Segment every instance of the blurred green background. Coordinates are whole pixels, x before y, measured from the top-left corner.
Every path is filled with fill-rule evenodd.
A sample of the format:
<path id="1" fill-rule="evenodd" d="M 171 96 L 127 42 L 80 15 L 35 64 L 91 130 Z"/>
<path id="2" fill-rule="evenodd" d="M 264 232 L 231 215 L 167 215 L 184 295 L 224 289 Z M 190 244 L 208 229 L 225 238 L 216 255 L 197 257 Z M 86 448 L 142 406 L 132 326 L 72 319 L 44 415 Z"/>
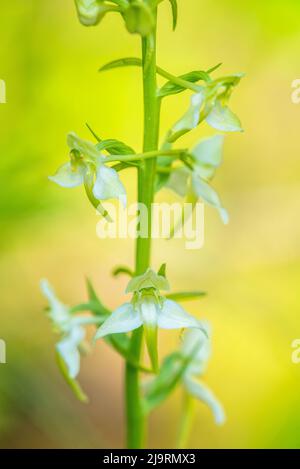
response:
<path id="1" fill-rule="evenodd" d="M 80 381 L 90 397 L 90 404 L 84 405 L 77 402 L 57 371 L 54 361 L 55 338 L 43 309 L 45 302 L 39 291 L 39 278 L 47 277 L 67 304 L 73 304 L 86 298 L 84 276 L 90 276 L 103 301 L 112 308 L 122 301 L 126 278 L 113 279 L 109 273 L 116 264 L 133 264 L 133 241 L 99 239 L 96 235 L 97 216 L 80 189 L 64 190 L 46 179 L 67 158 L 66 133 L 74 129 L 81 137 L 90 138 L 84 122 L 89 123 L 104 138 L 118 138 L 139 149 L 142 134 L 141 79 L 139 70 L 131 68 L 99 74 L 96 69 L 109 60 L 140 54 L 139 39 L 127 33 L 120 18 L 110 14 L 98 28 L 84 28 L 77 20 L 72 0 L 12 0 L 1 4 L 0 27 L 0 78 L 7 82 L 7 104 L 0 104 L 0 140 L 1 280 L 0 284 L 1 312 L 0 335 L 7 343 L 7 364 L 0 366 L 0 447 L 122 447 L 124 435 L 122 390 L 123 372 L 121 359 L 100 342 L 92 354 L 83 361 Z M 210 292 L 205 299 L 185 306 L 197 316 L 211 320 L 214 333 L 212 359 L 205 379 L 225 405 L 228 420 L 225 426 L 217 429 L 207 408 L 199 403 L 190 442 L 191 447 L 227 448 L 299 447 L 300 415 L 300 367 L 291 362 L 291 341 L 300 336 L 299 310 L 300 236 L 299 131 L 300 107 L 291 102 L 291 82 L 300 76 L 300 3 L 296 0 L 212 0 L 179 0 L 179 22 L 176 32 L 172 33 L 169 3 L 164 1 L 160 8 L 158 63 L 176 75 L 194 69 L 206 69 L 221 61 L 223 65 L 216 75 L 242 71 L 247 74 L 232 96 L 232 108 L 241 118 L 246 133 L 226 136 L 224 163 L 214 182 L 231 216 L 230 225 L 223 227 L 214 209 L 205 210 L 205 246 L 198 251 L 185 251 L 183 241 L 156 241 L 153 250 L 153 266 L 167 261 L 170 282 L 175 289 L 200 288 Z M 176 424 L 181 402 L 179 391 L 151 417 L 149 447 L 173 447 L 176 435 Z M 168 98 L 162 110 L 162 132 L 185 110 L 189 94 Z M 174 348 L 178 336 L 176 332 L 164 332 L 160 338 L 161 352 Z M 132 202 L 135 195 L 135 173 L 128 170 L 124 175 Z M 185 140 L 187 144 L 199 136 L 211 134 L 212 130 L 204 125 Z"/>

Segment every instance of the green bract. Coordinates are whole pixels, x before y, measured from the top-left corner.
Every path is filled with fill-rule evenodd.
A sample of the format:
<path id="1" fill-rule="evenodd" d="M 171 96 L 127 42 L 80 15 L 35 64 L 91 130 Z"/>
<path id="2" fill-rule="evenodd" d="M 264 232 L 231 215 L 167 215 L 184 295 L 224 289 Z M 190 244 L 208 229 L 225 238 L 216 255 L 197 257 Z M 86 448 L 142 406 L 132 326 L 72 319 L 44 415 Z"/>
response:
<path id="1" fill-rule="evenodd" d="M 160 294 L 160 289 L 169 289 L 169 285 L 165 277 L 157 274 L 149 268 L 143 275 L 132 278 L 127 287 L 126 292 L 133 292 L 134 294 L 131 302 L 124 303 L 113 312 L 97 331 L 94 339 L 98 339 L 107 335 L 112 334 L 132 331 L 143 325 L 144 329 L 149 353 L 154 369 L 158 368 L 157 357 L 157 328 L 168 329 L 195 328 L 202 329 L 201 322 L 186 312 L 179 304 L 172 300 L 166 298 Z"/>
<path id="2" fill-rule="evenodd" d="M 117 172 L 112 168 L 105 165 L 105 157 L 91 142 L 81 139 L 74 133 L 68 133 L 67 142 L 70 149 L 70 157 L 71 161 L 61 166 L 54 175 L 48 178 L 63 187 L 75 187 L 84 184 L 89 198 L 96 207 L 99 201 L 114 198 L 118 198 L 126 207 L 126 191 L 121 181 Z"/>

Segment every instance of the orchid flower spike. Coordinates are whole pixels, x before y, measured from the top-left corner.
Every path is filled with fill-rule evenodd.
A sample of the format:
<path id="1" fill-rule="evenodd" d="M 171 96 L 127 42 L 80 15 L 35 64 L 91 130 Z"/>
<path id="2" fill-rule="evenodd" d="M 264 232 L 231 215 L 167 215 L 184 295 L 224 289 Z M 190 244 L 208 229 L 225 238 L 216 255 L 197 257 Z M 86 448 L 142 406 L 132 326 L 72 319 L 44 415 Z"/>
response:
<path id="1" fill-rule="evenodd" d="M 206 323 L 204 326 L 207 332 L 207 337 L 197 329 L 186 331 L 184 335 L 181 352 L 184 358 L 190 359 L 182 378 L 184 387 L 189 394 L 208 405 L 212 412 L 213 413 L 216 424 L 220 425 L 225 422 L 225 414 L 222 406 L 213 393 L 204 383 L 196 378 L 202 376 L 206 369 L 207 363 L 211 354 L 211 345 L 208 336 L 210 334 L 208 325 Z"/>
<path id="2" fill-rule="evenodd" d="M 97 331 L 94 339 L 98 339 L 110 334 L 133 331 L 143 325 L 148 351 L 154 371 L 157 371 L 158 367 L 157 338 L 157 328 L 168 329 L 196 328 L 205 333 L 203 330 L 201 322 L 186 312 L 178 303 L 163 296 L 160 292 L 162 290 L 169 290 L 169 284 L 165 276 L 156 273 L 149 268 L 143 275 L 133 277 L 129 282 L 125 293 L 133 293 L 131 302 L 124 303 L 113 312 Z"/>
<path id="3" fill-rule="evenodd" d="M 67 367 L 67 371 L 70 378 L 74 379 L 78 375 L 80 368 L 80 348 L 83 343 L 85 336 L 85 330 L 83 325 L 91 324 L 96 322 L 97 318 L 78 316 L 73 316 L 69 307 L 62 303 L 56 296 L 54 291 L 47 280 L 42 280 L 40 285 L 42 292 L 49 302 L 48 316 L 53 324 L 55 331 L 61 335 L 61 338 L 56 345 L 56 350 Z"/>
<path id="4" fill-rule="evenodd" d="M 105 155 L 98 151 L 94 145 L 90 142 L 79 138 L 75 133 L 72 132 L 67 135 L 67 143 L 70 149 L 70 161 L 62 165 L 53 176 L 49 176 L 49 179 L 63 187 L 72 188 L 84 184 L 88 196 L 93 205 L 98 208 L 99 201 L 114 198 L 119 199 L 126 207 L 126 191 L 121 181 L 117 172 L 112 168 L 105 165 Z"/>

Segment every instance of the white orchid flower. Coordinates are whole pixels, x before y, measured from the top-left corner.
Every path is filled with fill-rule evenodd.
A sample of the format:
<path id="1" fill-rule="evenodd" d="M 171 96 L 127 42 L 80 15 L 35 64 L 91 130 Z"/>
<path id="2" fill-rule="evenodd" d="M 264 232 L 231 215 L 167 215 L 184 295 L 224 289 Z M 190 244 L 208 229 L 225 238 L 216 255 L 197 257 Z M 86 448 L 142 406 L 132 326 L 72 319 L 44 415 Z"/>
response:
<path id="1" fill-rule="evenodd" d="M 218 210 L 222 220 L 226 225 L 228 222 L 228 214 L 226 210 L 223 206 L 218 195 L 209 183 L 222 161 L 222 148 L 224 139 L 224 135 L 216 135 L 201 140 L 190 152 L 193 161 L 192 168 L 183 167 L 175 169 L 172 173 L 167 183 L 167 187 L 181 196 L 186 196 L 189 203 L 195 203 L 199 198 L 209 205 L 212 206 Z"/>
<path id="2" fill-rule="evenodd" d="M 105 200 L 115 198 L 119 199 L 126 207 L 126 191 L 121 181 L 117 172 L 112 168 L 105 165 L 105 155 L 98 151 L 94 145 L 90 142 L 79 138 L 74 132 L 68 133 L 67 142 L 70 149 L 70 155 L 71 161 L 62 165 L 53 176 L 49 176 L 49 179 L 53 181 L 62 187 L 71 188 L 84 184 L 86 189 L 87 194 L 94 205 L 93 198 L 97 201 Z"/>
<path id="3" fill-rule="evenodd" d="M 197 378 L 205 373 L 204 372 L 211 354 L 211 346 L 209 338 L 208 340 L 209 330 L 207 323 L 205 326 L 207 332 L 207 336 L 195 329 L 187 331 L 184 336 L 181 352 L 184 357 L 191 358 L 183 374 L 183 384 L 189 394 L 208 405 L 212 412 L 213 413 L 216 424 L 220 425 L 225 422 L 225 415 L 223 407 L 213 393 L 205 383 Z"/>
<path id="4" fill-rule="evenodd" d="M 73 316 L 69 307 L 62 303 L 56 296 L 54 291 L 47 280 L 42 280 L 40 285 L 42 292 L 47 299 L 49 303 L 48 315 L 52 322 L 56 331 L 62 336 L 61 340 L 56 344 L 56 350 L 66 365 L 69 377 L 73 379 L 78 375 L 80 368 L 80 347 L 84 340 L 85 336 L 85 330 L 83 326 L 97 322 L 96 318 L 83 316 Z"/>
<path id="5" fill-rule="evenodd" d="M 100 327 L 95 336 L 95 340 L 110 334 L 132 331 L 144 325 L 145 336 L 149 354 L 154 369 L 157 369 L 157 328 L 168 329 L 197 328 L 203 331 L 201 322 L 186 312 L 179 304 L 172 300 L 168 299 L 160 294 L 160 290 L 168 290 L 169 286 L 168 282 L 164 276 L 156 274 L 153 270 L 149 269 L 142 275 L 132 278 L 129 283 L 126 290 L 127 293 L 133 293 L 133 297 L 131 302 L 126 302 L 116 309 Z"/>

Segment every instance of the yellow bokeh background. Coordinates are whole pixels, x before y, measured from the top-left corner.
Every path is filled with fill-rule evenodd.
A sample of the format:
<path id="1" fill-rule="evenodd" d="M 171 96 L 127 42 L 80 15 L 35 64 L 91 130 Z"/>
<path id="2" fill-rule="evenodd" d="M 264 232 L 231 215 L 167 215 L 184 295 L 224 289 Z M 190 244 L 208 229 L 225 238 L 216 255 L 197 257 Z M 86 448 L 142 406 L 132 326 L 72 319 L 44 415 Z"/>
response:
<path id="1" fill-rule="evenodd" d="M 122 447 L 124 443 L 124 423 L 122 389 L 123 365 L 119 357 L 104 344 L 98 344 L 92 354 L 83 360 L 80 380 L 90 399 L 88 406 L 78 403 L 59 374 L 54 361 L 55 336 L 44 312 L 45 301 L 39 290 L 39 279 L 47 276 L 65 303 L 74 304 L 86 298 L 84 276 L 91 278 L 103 302 L 113 309 L 123 301 L 126 278 L 113 279 L 111 272 L 116 264 L 133 264 L 134 246 L 131 240 L 100 240 L 96 235 L 97 216 L 80 189 L 64 190 L 46 179 L 67 158 L 66 133 L 72 129 L 84 138 L 90 138 L 86 121 L 104 138 L 117 138 L 140 150 L 142 134 L 142 99 L 140 70 L 133 67 L 99 74 L 97 70 L 105 62 L 122 57 L 141 55 L 138 36 L 128 35 L 119 16 L 108 15 L 98 28 L 84 28 L 77 20 L 72 0 L 12 0 L 1 4 L 0 27 L 0 78 L 6 81 L 8 103 L 0 104 L 1 230 L 0 288 L 1 308 L 0 337 L 7 343 L 7 365 L 0 364 L 0 447 Z M 195 69 L 207 69 L 219 62 L 224 64 L 215 75 L 242 72 L 247 74 L 232 96 L 232 108 L 241 118 L 245 132 L 226 136 L 223 164 L 214 182 L 230 215 L 230 224 L 224 227 L 214 209 L 205 209 L 205 246 L 197 251 L 185 250 L 183 240 L 155 241 L 153 248 L 153 267 L 167 262 L 169 279 L 174 289 L 202 289 L 209 292 L 205 299 L 185 304 L 197 317 L 209 319 L 213 328 L 213 355 L 205 379 L 224 404 L 228 423 L 217 428 L 208 409 L 198 402 L 189 446 L 199 448 L 244 448 L 299 447 L 300 415 L 300 366 L 291 362 L 291 342 L 300 336 L 299 307 L 300 248 L 299 244 L 300 174 L 299 145 L 300 105 L 293 104 L 291 82 L 300 76 L 299 51 L 300 46 L 299 5 L 298 0 L 212 0 L 179 0 L 179 20 L 176 32 L 172 33 L 169 1 L 160 5 L 158 41 L 158 64 L 177 75 Z M 151 416 L 148 447 L 173 447 L 181 402 L 180 390 Z M 187 107 L 189 93 L 165 99 L 162 111 L 162 134 Z M 177 332 L 163 332 L 160 336 L 160 354 L 173 350 L 178 338 Z M 213 130 L 204 124 L 183 140 L 188 146 L 201 136 L 213 134 Z M 124 176 L 131 202 L 135 197 L 135 171 L 128 170 Z"/>

